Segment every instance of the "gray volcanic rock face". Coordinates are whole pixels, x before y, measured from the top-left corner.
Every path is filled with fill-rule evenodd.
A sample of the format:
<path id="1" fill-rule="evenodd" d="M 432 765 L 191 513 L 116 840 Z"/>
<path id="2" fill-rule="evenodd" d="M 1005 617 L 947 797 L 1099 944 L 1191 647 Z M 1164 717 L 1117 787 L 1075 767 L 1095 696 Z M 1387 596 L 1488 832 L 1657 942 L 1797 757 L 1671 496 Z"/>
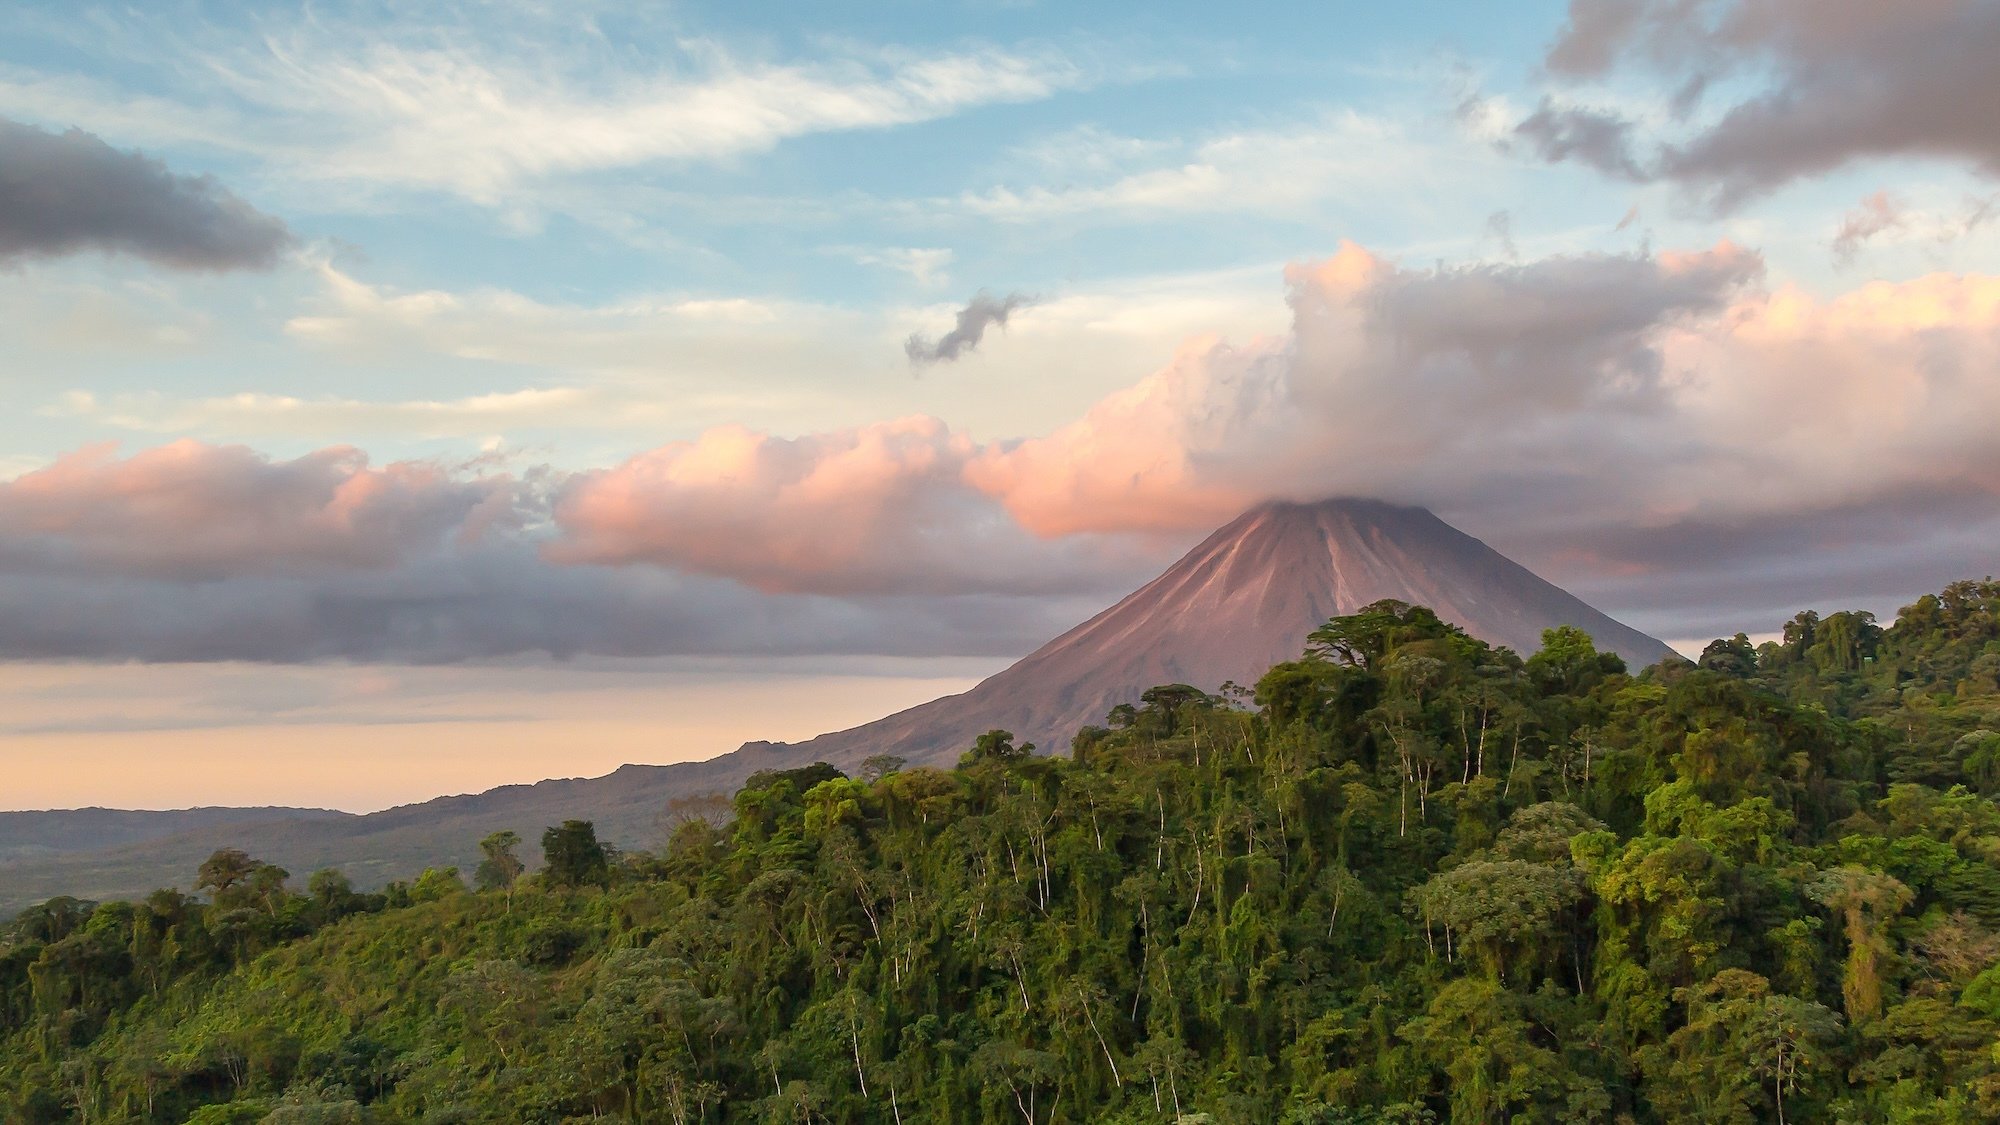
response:
<path id="1" fill-rule="evenodd" d="M 1483 640 L 1527 654 L 1539 648 L 1542 630 L 1560 625 L 1577 625 L 1636 668 L 1652 664 L 1670 653 L 1665 644 L 1613 620 L 1422 509 L 1361 500 L 1331 500 L 1313 504 L 1272 504 L 1259 507 L 1221 528 L 1144 588 L 965 693 L 934 701 L 875 722 L 784 748 L 801 764 L 818 760 L 849 768 L 870 754 L 893 754 L 921 764 L 949 764 L 981 732 L 1002 727 L 1046 750 L 1063 749 L 1080 726 L 1102 722 L 1108 710 L 1156 684 L 1184 683 L 1212 691 L 1228 680 L 1251 685 L 1273 664 L 1298 657 L 1312 628 L 1383 598 L 1424 605 Z"/>

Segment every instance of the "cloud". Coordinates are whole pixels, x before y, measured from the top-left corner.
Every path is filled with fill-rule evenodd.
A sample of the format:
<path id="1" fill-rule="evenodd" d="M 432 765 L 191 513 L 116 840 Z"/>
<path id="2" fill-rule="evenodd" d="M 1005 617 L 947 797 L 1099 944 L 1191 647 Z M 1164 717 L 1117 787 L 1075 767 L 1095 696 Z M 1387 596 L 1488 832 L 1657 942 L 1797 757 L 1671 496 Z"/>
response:
<path id="1" fill-rule="evenodd" d="M 952 43 L 900 46 L 818 35 L 774 37 L 746 27 L 715 38 L 678 10 L 624 10 L 609 28 L 597 6 L 507 3 L 499 5 L 312 5 L 241 20 L 191 19 L 177 9 L 143 5 L 96 12 L 88 27 L 46 19 L 23 33 L 44 40 L 49 60 L 82 53 L 107 65 L 89 76 L 33 60 L 0 73 L 0 107 L 28 119 L 73 122 L 104 134 L 234 153 L 260 162 L 271 190 L 310 210 L 406 211 L 408 193 L 441 193 L 491 208 L 509 225 L 533 229 L 556 211 L 652 242 L 668 236 L 634 209 L 754 211 L 753 221 L 768 222 L 773 201 L 729 192 L 735 207 L 705 191 L 678 193 L 657 173 L 716 166 L 737 173 L 746 159 L 807 137 L 895 130 L 990 107 L 1028 104 L 1111 83 L 1141 81 L 1167 69 L 1087 37 L 1000 43 L 959 36 Z M 826 199 L 775 201 L 824 213 Z M 638 178 L 603 175 L 641 169 L 653 174 Z"/>
<path id="2" fill-rule="evenodd" d="M 989 327 L 1005 328 L 1011 315 L 1020 308 L 1035 303 L 1035 298 L 1019 293 L 1010 293 L 1000 299 L 981 290 L 957 313 L 955 328 L 933 342 L 918 333 L 912 333 L 905 342 L 904 350 L 912 365 L 926 365 L 957 360 L 961 354 L 976 350 Z"/>
<path id="3" fill-rule="evenodd" d="M 280 437 L 381 447 L 406 438 L 505 436 L 518 445 L 587 439 L 594 465 L 632 452 L 635 433 L 662 442 L 730 423 L 782 434 L 855 427 L 919 412 L 948 418 L 983 439 L 1046 431 L 1155 367 L 1192 324 L 1246 336 L 1283 327 L 1284 307 L 1270 296 L 1275 263 L 1222 270 L 1126 278 L 1110 284 L 1074 284 L 1009 323 L 1010 394 L 996 400 L 985 380 L 912 379 L 896 351 L 909 334 L 942 316 L 935 305 L 861 309 L 821 303 L 705 294 L 639 292 L 583 303 L 553 301 L 502 288 L 397 290 L 327 266 L 294 279 L 319 283 L 284 327 L 305 350 L 306 367 L 291 376 L 305 385 L 283 394 L 263 386 L 167 386 L 143 390 L 80 369 L 23 406 L 43 416 L 136 432 L 266 444 Z M 49 350 L 75 349 L 80 338 L 102 347 L 114 334 L 104 315 L 72 323 L 101 291 L 51 280 L 0 298 L 0 331 L 33 341 L 38 330 L 50 331 Z M 199 313 L 162 300 L 123 313 L 125 346 L 156 357 L 168 346 L 186 350 L 206 342 L 199 330 L 175 345 L 162 344 L 158 330 L 202 327 Z M 373 394 L 341 373 L 356 370 L 427 370 L 443 382 L 419 395 Z"/>
<path id="4" fill-rule="evenodd" d="M 545 656 L 991 656 L 1023 653 L 1101 606 L 1101 598 L 975 595 L 868 599 L 762 594 L 727 580 L 641 567 L 554 566 L 518 539 L 498 538 L 379 569 L 243 576 L 200 582 L 40 571 L 10 576 L 0 587 L 0 659 L 299 663 L 328 660 L 434 664 L 538 654 Z"/>
<path id="5" fill-rule="evenodd" d="M 1586 108 L 1557 106 L 1545 98 L 1535 111 L 1513 128 L 1514 137 L 1528 145 L 1536 155 L 1551 163 L 1574 160 L 1616 179 L 1638 182 L 1648 178 L 1633 155 L 1632 123 L 1614 114 Z"/>
<path id="6" fill-rule="evenodd" d="M 1905 597 L 1957 573 L 1990 570 L 1990 544 L 1966 528 L 2000 528 L 2000 454 L 1988 434 L 2000 389 L 1981 374 L 2000 366 L 2000 279 L 1945 273 L 1826 297 L 1766 281 L 1760 255 L 1725 241 L 1698 251 L 1555 257 L 1413 270 L 1356 246 L 1288 272 L 1293 326 L 1282 336 L 1239 344 L 1192 338 L 1170 363 L 1039 438 L 978 443 L 928 417 L 787 439 L 723 430 L 578 479 L 557 505 L 555 558 L 737 576 L 763 589 L 836 593 L 961 589 L 1033 594 L 1037 567 L 1062 577 L 1048 588 L 1083 589 L 1152 560 L 1263 499 L 1366 495 L 1426 505 L 1611 608 L 1636 607 L 1645 626 L 1679 636 L 1720 619 L 1707 605 L 1767 618 L 1801 599 Z M 1113 564 L 1126 541 L 1133 563 Z"/>
<path id="7" fill-rule="evenodd" d="M 174 174 L 163 163 L 140 153 L 115 149 L 94 135 L 75 129 L 58 134 L 0 117 L 0 264 L 94 251 L 132 255 L 169 268 L 200 271 L 271 268 L 295 242 L 282 221 L 257 211 L 210 177 Z"/>
<path id="8" fill-rule="evenodd" d="M 943 55 L 878 68 L 854 59 L 820 67 L 743 64 L 719 56 L 699 78 L 665 74 L 630 79 L 607 91 L 588 91 L 458 53 L 380 49 L 363 59 L 322 59 L 315 55 L 281 57 L 267 74 L 273 98 L 330 106 L 350 134 L 366 123 L 366 140 L 354 135 L 325 159 L 321 174 L 446 188 L 483 202 L 498 202 L 509 186 L 525 178 L 670 161 L 709 161 L 769 149 L 784 140 L 816 133 L 882 128 L 937 119 L 976 105 L 1040 100 L 1087 82 L 1081 70 L 1062 57 L 1018 55 L 996 50 Z"/>
<path id="9" fill-rule="evenodd" d="M 1669 109 L 1687 127 L 1644 159 L 1626 156 L 1632 123 L 1620 114 L 1586 109 L 1538 110 L 1519 129 L 1547 160 L 1574 159 L 1625 178 L 1661 179 L 1684 185 L 1724 211 L 1797 180 L 1870 158 L 1925 157 L 1965 162 L 1987 175 L 2000 175 L 2000 121 L 1988 108 L 2000 101 L 2000 7 L 1985 0 L 1927 0 L 1912 4 L 1884 4 L 1869 0 L 1730 0 L 1700 4 L 1679 0 L 1574 0 L 1567 22 L 1543 62 L 1558 79 L 1587 80 L 1612 76 L 1628 63 L 1673 83 Z M 1696 112 L 1717 89 L 1746 91 L 1716 111 Z"/>
<path id="10" fill-rule="evenodd" d="M 307 398 L 250 391 L 198 399 L 176 399 L 154 392 L 131 392 L 105 396 L 73 390 L 42 411 L 45 416 L 84 419 L 96 424 L 145 433 L 215 432 L 308 435 L 362 432 L 411 434 L 422 437 L 485 436 L 503 431 L 581 422 L 594 424 L 606 411 L 643 413 L 638 405 L 592 389 L 570 386 L 490 393 L 446 400 L 370 401 L 329 397 Z M 632 425 L 645 425 L 644 418 L 629 418 Z"/>
<path id="11" fill-rule="evenodd" d="M 195 582 L 249 575 L 307 573 L 388 567 L 430 550 L 451 537 L 475 537 L 488 527 L 514 519 L 515 503 L 509 480 L 456 480 L 438 467 L 413 462 L 371 468 L 364 453 L 344 446 L 322 450 L 288 461 L 274 461 L 246 448 L 181 441 L 120 458 L 110 445 L 86 448 L 0 484 L 0 566 L 17 573 L 106 574 Z"/>
<path id="12" fill-rule="evenodd" d="M 1301 214 L 1323 210 L 1330 204 L 1366 202 L 1375 209 L 1414 179 L 1436 179 L 1464 154 L 1417 136 L 1394 119 L 1349 111 L 1328 114 L 1276 128 L 1226 131 L 1189 142 L 1116 136 L 1096 130 L 1071 130 L 1015 155 L 1041 182 L 1022 186 L 1000 185 L 959 195 L 955 207 L 973 216 L 997 221 L 1041 224 L 1077 216 L 1108 217 L 1136 222 L 1189 214 Z"/>
<path id="13" fill-rule="evenodd" d="M 884 266 L 908 274 L 920 287 L 948 282 L 947 269 L 955 258 L 954 252 L 947 248 L 893 248 L 884 250 L 860 251 L 853 256 L 859 264 Z"/>
<path id="14" fill-rule="evenodd" d="M 703 556 L 651 528 L 652 554 L 634 546 L 630 560 L 670 565 L 599 565 L 583 556 L 617 533 L 572 543 L 565 561 L 551 561 L 546 489 L 595 500 L 607 486 L 600 477 L 537 472 L 521 480 L 473 477 L 419 462 L 373 467 L 355 450 L 334 448 L 279 462 L 244 449 L 183 441 L 120 458 L 108 447 L 82 450 L 0 484 L 0 659 L 305 662 L 330 659 L 433 663 L 517 655 L 982 655 L 1026 650 L 1138 577 L 1075 543 L 1066 569 L 989 503 L 982 534 L 978 512 L 945 519 L 892 542 L 826 541 L 827 556 L 752 565 L 759 549 L 784 550 L 788 515 L 813 516 L 810 506 L 778 504 L 760 523 L 665 496 L 649 509 L 691 540 L 737 534 L 744 541 Z M 1006 546 L 1004 553 L 924 581 L 925 564 Z M 837 513 L 866 514 L 868 499 L 908 496 L 891 488 L 835 501 Z M 823 485 L 854 484 L 836 468 L 821 476 Z M 830 536 L 842 531 L 829 514 L 814 529 Z M 837 589 L 849 596 L 784 592 Z M 906 582 L 882 572 L 899 564 Z"/>
<path id="15" fill-rule="evenodd" d="M 1879 191 L 1862 199 L 1857 209 L 1845 215 L 1830 245 L 1836 262 L 1843 265 L 1851 263 L 1863 244 L 1883 233 L 1898 228 L 1906 222 L 1903 207 L 1885 191 Z"/>
<path id="16" fill-rule="evenodd" d="M 1754 515 L 1694 514 L 1661 522 L 1621 525 L 1605 520 L 1567 530 L 1543 566 L 1567 577 L 1569 589 L 1588 600 L 1620 606 L 1625 621 L 1656 635 L 1707 638 L 1774 626 L 1798 609 L 1869 609 L 1886 616 L 1918 594 L 1939 589 L 1948 582 L 1994 572 L 1993 544 L 2000 539 L 2000 499 L 1992 490 L 1963 482 L 1899 485 L 1864 497 Z"/>
<path id="17" fill-rule="evenodd" d="M 1668 402 L 1673 376 L 1662 359 L 1658 336 L 1666 325 L 1721 310 L 1735 289 L 1761 274 L 1758 256 L 1727 243 L 1691 254 L 1557 257 L 1521 264 L 1409 271 L 1352 244 L 1324 263 L 1290 270 L 1293 327 L 1289 336 L 1240 347 L 1207 338 L 1190 341 L 1167 368 L 1104 400 L 1074 423 L 1038 439 L 988 451 L 969 468 L 969 477 L 1045 535 L 1089 529 L 1209 527 L 1259 499 L 1351 493 L 1436 502 L 1457 497 L 1478 477 L 1544 464 L 1552 451 L 1567 468 L 1598 455 L 1617 463 L 1627 455 L 1607 442 L 1607 423 L 1656 417 Z"/>
<path id="18" fill-rule="evenodd" d="M 1363 494 L 1429 506 L 1533 567 L 1613 610 L 1636 607 L 1635 624 L 1681 637 L 1735 615 L 1731 629 L 1778 622 L 1800 605 L 1854 600 L 1879 611 L 1950 578 L 1992 571 L 1992 535 L 2000 532 L 2000 450 L 1989 433 L 2000 399 L 2000 277 L 1940 273 L 1821 298 L 1790 285 L 1764 286 L 1758 255 L 1725 243 L 1701 252 L 1562 258 L 1412 271 L 1355 247 L 1291 273 L 1294 326 L 1286 337 L 1239 346 L 1193 339 L 1172 364 L 1041 439 L 984 447 L 966 477 L 1042 535 L 1209 528 L 1260 499 Z"/>
<path id="19" fill-rule="evenodd" d="M 1192 539 L 1262 499 L 1362 495 L 1427 505 L 1535 568 L 1658 633 L 1685 636 L 1726 609 L 1738 628 L 1774 625 L 1803 599 L 1904 598 L 1957 573 L 1985 573 L 2000 524 L 2000 454 L 1989 423 L 2000 411 L 2000 276 L 1940 273 L 1823 296 L 1767 281 L 1759 254 L 1725 241 L 1694 251 L 1572 255 L 1416 269 L 1356 246 L 1288 270 L 1290 329 L 1240 343 L 1198 336 L 1163 367 L 1033 439 L 984 441 L 924 415 L 790 436 L 723 426 L 596 471 L 483 478 L 423 465 L 373 466 L 353 450 L 325 450 L 289 461 L 187 442 L 126 457 L 84 450 L 0 487 L 0 652 L 22 658 L 453 660 L 520 653 L 1021 652 L 1130 588 Z"/>
<path id="20" fill-rule="evenodd" d="M 919 416 L 789 440 L 730 426 L 641 454 L 614 468 L 571 477 L 557 492 L 553 518 L 562 535 L 548 550 L 557 561 L 611 565 L 647 563 L 685 572 L 726 577 L 769 592 L 853 595 L 980 593 L 1035 594 L 1114 589 L 1145 574 L 1132 555 L 1086 537 L 1057 544 L 1039 543 L 988 497 L 966 486 L 963 474 L 980 447 L 934 418 Z"/>

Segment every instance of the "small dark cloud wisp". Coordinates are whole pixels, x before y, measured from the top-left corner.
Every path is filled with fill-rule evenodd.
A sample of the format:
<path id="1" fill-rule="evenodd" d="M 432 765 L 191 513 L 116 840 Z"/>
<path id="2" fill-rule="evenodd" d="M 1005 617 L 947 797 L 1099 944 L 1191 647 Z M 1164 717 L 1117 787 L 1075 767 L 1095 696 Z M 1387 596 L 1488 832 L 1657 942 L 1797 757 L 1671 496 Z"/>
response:
<path id="1" fill-rule="evenodd" d="M 999 299 L 982 290 L 957 314 L 955 328 L 935 341 L 928 340 L 921 333 L 913 333 L 905 343 L 905 353 L 913 365 L 923 366 L 956 360 L 964 353 L 976 350 L 989 327 L 1005 328 L 1011 315 L 1020 308 L 1033 304 L 1036 298 L 1020 293 L 1010 293 Z"/>
<path id="2" fill-rule="evenodd" d="M 175 174 L 161 162 L 138 152 L 115 149 L 93 134 L 74 129 L 58 134 L 0 117 L 0 265 L 94 251 L 129 254 L 169 268 L 200 271 L 271 268 L 296 241 L 282 220 L 255 209 L 209 176 Z"/>

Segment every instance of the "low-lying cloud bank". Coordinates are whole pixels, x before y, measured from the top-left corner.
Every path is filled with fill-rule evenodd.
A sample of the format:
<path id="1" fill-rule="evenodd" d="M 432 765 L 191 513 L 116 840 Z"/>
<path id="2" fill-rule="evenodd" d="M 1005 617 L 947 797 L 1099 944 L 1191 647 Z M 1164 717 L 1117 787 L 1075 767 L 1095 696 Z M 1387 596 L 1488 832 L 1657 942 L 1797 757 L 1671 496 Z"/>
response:
<path id="1" fill-rule="evenodd" d="M 706 477 L 708 506 L 674 507 L 672 494 L 648 495 L 643 473 L 635 486 L 644 507 L 590 539 L 584 527 L 551 529 L 551 507 L 567 513 L 581 496 L 603 511 L 601 474 L 462 475 L 425 462 L 373 466 L 360 451 L 336 447 L 279 462 L 245 448 L 184 441 L 122 457 L 107 447 L 88 448 L 0 485 L 0 658 L 176 661 L 345 659 L 432 663 L 521 655 L 1002 655 L 1026 651 L 1145 575 L 1129 548 L 1045 550 L 989 503 L 984 533 L 977 512 L 884 513 L 893 496 L 845 493 L 860 477 L 822 472 L 819 499 L 774 500 L 747 480 L 730 500 Z M 871 513 L 879 540 L 843 523 Z M 672 447 L 639 460 L 671 463 Z M 729 445 L 731 435 L 710 435 L 703 446 Z"/>
<path id="2" fill-rule="evenodd" d="M 528 651 L 634 654 L 717 652 L 1019 653 L 1131 588 L 1197 536 L 1261 499 L 1361 495 L 1426 505 L 1644 629 L 1674 637 L 1766 627 L 1802 605 L 1890 600 L 1993 566 L 1999 511 L 2000 277 L 1946 274 L 1871 284 L 1827 299 L 1767 281 L 1758 254 L 1725 241 L 1704 250 L 1409 270 L 1357 246 L 1288 272 L 1291 331 L 1247 344 L 1193 339 L 1169 365 L 1040 438 L 983 444 L 927 416 L 788 438 L 727 426 L 595 472 L 476 477 L 423 464 L 372 466 L 355 450 L 334 449 L 279 463 L 245 450 L 185 442 L 124 457 L 88 449 L 0 487 L 0 654 L 15 657 L 453 660 Z"/>

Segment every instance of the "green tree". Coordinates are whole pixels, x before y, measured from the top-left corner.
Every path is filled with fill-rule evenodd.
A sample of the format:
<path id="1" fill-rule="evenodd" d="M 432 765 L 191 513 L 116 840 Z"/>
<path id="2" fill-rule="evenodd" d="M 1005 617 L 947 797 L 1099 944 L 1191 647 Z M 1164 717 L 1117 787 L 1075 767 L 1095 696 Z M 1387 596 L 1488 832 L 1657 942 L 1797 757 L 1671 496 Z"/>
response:
<path id="1" fill-rule="evenodd" d="M 502 890 L 507 894 L 508 910 L 512 911 L 514 885 L 524 870 L 524 865 L 518 857 L 517 850 L 521 842 L 519 834 L 511 830 L 501 830 L 489 834 L 478 842 L 482 857 L 475 871 L 475 886 L 482 891 Z"/>
<path id="2" fill-rule="evenodd" d="M 594 825 L 591 821 L 571 819 L 547 829 L 542 836 L 541 844 L 544 858 L 544 874 L 553 885 L 572 888 L 607 883 L 609 874 L 608 857 L 604 846 L 598 841 Z"/>

